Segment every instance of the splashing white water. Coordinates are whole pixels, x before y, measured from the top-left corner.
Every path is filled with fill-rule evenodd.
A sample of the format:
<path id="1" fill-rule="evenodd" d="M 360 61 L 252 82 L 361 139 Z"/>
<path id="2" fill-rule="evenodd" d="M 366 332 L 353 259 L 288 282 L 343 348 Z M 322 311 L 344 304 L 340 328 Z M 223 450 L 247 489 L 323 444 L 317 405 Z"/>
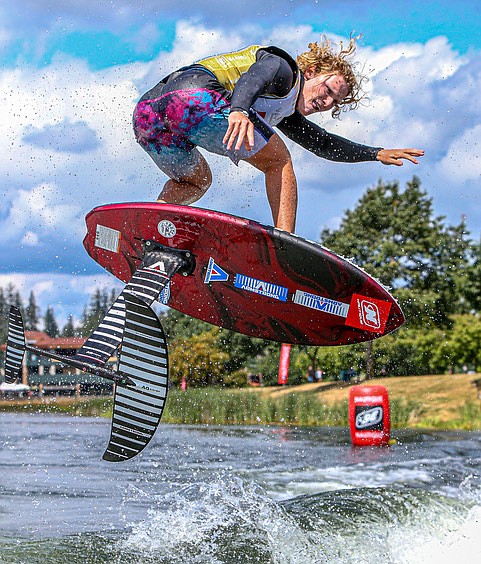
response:
<path id="1" fill-rule="evenodd" d="M 117 548 L 155 558 L 155 562 L 229 564 L 251 562 L 275 564 L 361 564 L 374 562 L 390 564 L 442 564 L 461 560 L 465 564 L 481 561 L 481 550 L 479 546 L 481 506 L 470 501 L 471 508 L 463 509 L 463 503 L 441 496 L 434 496 L 418 490 L 379 490 L 372 488 L 342 491 L 296 499 L 286 505 L 273 501 L 260 487 L 231 476 L 224 476 L 209 483 L 195 483 L 156 500 L 146 520 L 135 524 L 130 535 Z"/>
<path id="2" fill-rule="evenodd" d="M 122 544 L 123 549 L 161 555 L 163 562 L 200 562 L 221 563 L 222 553 L 231 552 L 239 555 L 237 562 L 242 562 L 241 553 L 251 550 L 264 561 L 265 556 L 273 563 L 304 564 L 308 562 L 319 562 L 319 547 L 314 545 L 309 538 L 281 506 L 269 499 L 259 487 L 231 477 L 228 481 L 224 479 L 214 481 L 208 484 L 196 484 L 188 486 L 164 499 L 165 509 L 150 510 L 148 520 L 135 525 L 131 534 Z"/>

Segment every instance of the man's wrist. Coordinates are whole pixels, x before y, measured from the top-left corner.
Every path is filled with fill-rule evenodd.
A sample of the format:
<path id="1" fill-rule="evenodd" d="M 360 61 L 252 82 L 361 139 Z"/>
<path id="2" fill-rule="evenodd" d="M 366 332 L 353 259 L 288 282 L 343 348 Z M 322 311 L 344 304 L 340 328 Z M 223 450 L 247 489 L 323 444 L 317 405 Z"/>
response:
<path id="1" fill-rule="evenodd" d="M 234 112 L 239 112 L 243 114 L 244 115 L 249 118 L 250 116 L 249 112 L 247 110 L 240 108 L 231 108 L 231 113 Z"/>

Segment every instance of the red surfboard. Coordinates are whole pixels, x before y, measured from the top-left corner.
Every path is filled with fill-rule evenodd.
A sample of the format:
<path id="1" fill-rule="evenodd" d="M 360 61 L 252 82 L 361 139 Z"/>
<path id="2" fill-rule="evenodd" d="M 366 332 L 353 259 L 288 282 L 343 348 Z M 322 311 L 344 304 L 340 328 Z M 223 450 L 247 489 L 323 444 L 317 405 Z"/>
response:
<path id="1" fill-rule="evenodd" d="M 147 241 L 153 241 L 175 251 L 188 251 L 194 256 L 194 267 L 188 275 L 174 274 L 166 291 L 161 296 L 163 303 L 186 314 L 210 323 L 251 336 L 292 344 L 317 345 L 340 345 L 372 340 L 395 330 L 404 322 L 403 313 L 394 299 L 383 286 L 359 268 L 320 245 L 297 236 L 244 218 L 195 207 L 153 203 L 125 203 L 99 206 L 86 216 L 87 232 L 83 243 L 90 256 L 103 267 L 124 282 L 128 282 L 141 262 Z"/>

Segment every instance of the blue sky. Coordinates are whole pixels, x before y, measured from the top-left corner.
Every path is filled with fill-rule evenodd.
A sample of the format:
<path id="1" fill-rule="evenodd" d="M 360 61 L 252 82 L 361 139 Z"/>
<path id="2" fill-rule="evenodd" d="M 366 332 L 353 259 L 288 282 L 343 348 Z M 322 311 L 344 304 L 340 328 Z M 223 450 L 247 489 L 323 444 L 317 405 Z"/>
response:
<path id="1" fill-rule="evenodd" d="M 300 190 L 298 234 L 316 240 L 323 226 L 336 226 L 345 209 L 354 206 L 366 188 L 380 179 L 406 181 L 416 174 L 433 199 L 435 212 L 456 224 L 465 213 L 471 234 L 478 239 L 481 231 L 481 110 L 478 103 L 481 84 L 481 7 L 475 0 L 388 3 L 379 1 L 341 0 L 337 2 L 286 0 L 234 3 L 206 0 L 179 3 L 162 0 L 115 1 L 9 0 L 0 6 L 0 54 L 3 64 L 0 70 L 0 168 L 2 204 L 0 208 L 0 287 L 11 281 L 26 295 L 34 288 L 43 309 L 51 304 L 62 322 L 70 312 L 78 316 L 95 287 L 118 285 L 87 256 L 82 246 L 85 214 L 96 205 L 108 202 L 154 200 L 164 180 L 134 141 L 129 120 L 136 100 L 165 74 L 200 57 L 254 43 L 279 45 L 295 55 L 323 32 L 335 41 L 347 38 L 351 32 L 362 33 L 357 58 L 369 75 L 369 104 L 335 122 L 328 115 L 318 119 L 323 127 L 360 142 L 388 147 L 412 146 L 426 149 L 426 155 L 419 166 L 385 167 L 377 163 L 351 165 L 328 163 L 291 144 Z M 213 187 L 198 204 L 271 223 L 261 176 L 246 166 L 235 167 L 216 157 L 208 157 L 216 177 Z"/>

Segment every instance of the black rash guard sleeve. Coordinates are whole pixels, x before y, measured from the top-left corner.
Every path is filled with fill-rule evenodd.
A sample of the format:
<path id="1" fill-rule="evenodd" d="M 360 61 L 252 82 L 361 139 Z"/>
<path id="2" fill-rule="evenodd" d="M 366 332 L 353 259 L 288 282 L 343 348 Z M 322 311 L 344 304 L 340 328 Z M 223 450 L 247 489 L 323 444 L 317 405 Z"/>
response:
<path id="1" fill-rule="evenodd" d="M 267 94 L 282 97 L 287 95 L 292 87 L 295 77 L 294 73 L 288 61 L 284 58 L 265 49 L 260 49 L 257 54 L 256 62 L 241 76 L 236 84 L 232 97 L 231 106 L 231 111 L 241 110 L 248 111 L 260 95 Z"/>
<path id="2" fill-rule="evenodd" d="M 293 114 L 283 119 L 276 127 L 290 139 L 317 156 L 333 161 L 350 163 L 368 161 L 375 161 L 378 153 L 383 147 L 372 147 L 356 143 L 334 134 L 328 132 L 319 126 L 308 120 L 297 111 Z"/>
<path id="3" fill-rule="evenodd" d="M 288 94 L 294 83 L 297 71 L 293 60 L 289 62 L 287 54 L 273 46 L 258 50 L 256 61 L 239 79 L 233 92 L 231 104 L 231 111 L 240 110 L 248 112 L 256 100 L 260 95 L 267 94 L 282 97 Z M 328 132 L 307 119 L 297 111 L 293 114 L 283 119 L 276 127 L 293 141 L 320 157 L 333 161 L 350 163 L 368 161 L 375 161 L 378 153 L 382 148 L 362 145 Z"/>

